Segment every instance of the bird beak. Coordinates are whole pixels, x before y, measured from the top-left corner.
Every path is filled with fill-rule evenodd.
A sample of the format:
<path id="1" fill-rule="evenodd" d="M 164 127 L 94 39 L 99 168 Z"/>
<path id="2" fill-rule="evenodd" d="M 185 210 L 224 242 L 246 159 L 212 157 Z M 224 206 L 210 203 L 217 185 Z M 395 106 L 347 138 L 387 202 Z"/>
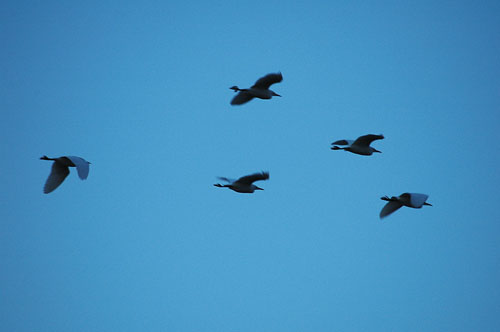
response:
<path id="1" fill-rule="evenodd" d="M 383 153 L 381 151 L 374 149 L 374 152 Z"/>
<path id="2" fill-rule="evenodd" d="M 254 188 L 257 190 L 265 190 L 259 187 Z"/>
<path id="3" fill-rule="evenodd" d="M 432 204 L 425 202 L 424 201 L 424 205 L 432 206 Z"/>
<path id="4" fill-rule="evenodd" d="M 282 97 L 281 95 L 277 94 L 275 94 L 275 96 Z"/>

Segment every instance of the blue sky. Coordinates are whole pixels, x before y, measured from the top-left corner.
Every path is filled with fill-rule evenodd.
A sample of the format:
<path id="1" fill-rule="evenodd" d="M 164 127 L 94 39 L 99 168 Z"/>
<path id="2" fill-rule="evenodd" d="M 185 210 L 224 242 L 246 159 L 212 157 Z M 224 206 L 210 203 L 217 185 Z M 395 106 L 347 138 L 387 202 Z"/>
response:
<path id="1" fill-rule="evenodd" d="M 1 62 L 0 96 L 3 168 L 0 178 L 5 190 L 0 201 L 0 330 L 11 331 L 497 331 L 500 323 L 500 214 L 497 207 L 499 181 L 497 144 L 500 122 L 500 3 L 496 1 L 366 1 L 306 2 L 260 1 L 245 2 L 91 1 L 82 4 L 51 1 L 4 1 L 0 6 Z M 88 180 L 80 182 L 74 170 L 58 189 L 47 196 L 41 192 L 51 164 L 38 158 L 43 156 L 79 155 L 92 163 Z M 230 86 L 250 87 L 263 74 L 281 71 L 285 80 L 272 88 L 284 97 L 232 107 Z M 403 208 L 382 221 L 377 216 L 384 204 L 380 197 L 407 192 L 427 193 L 433 206 L 418 210 Z M 247 195 L 213 187 L 217 176 L 237 177 L 261 170 L 270 171 L 270 180 L 258 184 L 266 190 Z M 384 153 L 366 157 L 328 149 L 332 141 L 370 133 L 386 135 L 373 145 Z"/>

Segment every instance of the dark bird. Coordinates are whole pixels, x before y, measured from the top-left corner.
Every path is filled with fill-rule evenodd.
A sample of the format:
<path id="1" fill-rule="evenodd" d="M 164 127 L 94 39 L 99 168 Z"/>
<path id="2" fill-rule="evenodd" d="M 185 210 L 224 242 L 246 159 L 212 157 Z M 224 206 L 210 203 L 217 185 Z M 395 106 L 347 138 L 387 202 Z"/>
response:
<path id="1" fill-rule="evenodd" d="M 426 201 L 429 196 L 425 194 L 413 193 L 404 193 L 397 197 L 393 196 L 390 198 L 387 196 L 381 197 L 382 200 L 389 201 L 383 208 L 380 213 L 380 218 L 383 218 L 389 215 L 403 206 L 414 208 L 420 208 L 425 205 L 432 206 L 432 205 L 426 202 Z"/>
<path id="2" fill-rule="evenodd" d="M 368 156 L 375 152 L 382 153 L 369 145 L 375 140 L 384 139 L 384 135 L 377 135 L 369 134 L 367 135 L 361 136 L 355 140 L 339 140 L 332 143 L 333 147 L 331 147 L 331 150 L 343 150 L 351 152 L 356 154 Z M 344 145 L 347 147 L 340 147 L 336 145 Z"/>
<path id="3" fill-rule="evenodd" d="M 254 98 L 266 99 L 270 99 L 274 96 L 281 96 L 268 88 L 273 84 L 281 82 L 283 79 L 281 72 L 278 73 L 272 73 L 265 76 L 257 80 L 255 84 L 248 89 L 241 89 L 236 86 L 232 86 L 231 89 L 239 93 L 231 100 L 231 105 L 240 105 L 245 103 L 249 101 Z"/>
<path id="4" fill-rule="evenodd" d="M 82 158 L 74 156 L 64 156 L 57 158 L 49 158 L 45 155 L 40 158 L 42 160 L 49 160 L 54 161 L 52 165 L 52 169 L 50 174 L 46 181 L 44 188 L 44 193 L 47 194 L 55 190 L 64 180 L 68 176 L 69 172 L 69 167 L 76 167 L 80 179 L 85 180 L 88 176 L 90 163 Z"/>
<path id="5" fill-rule="evenodd" d="M 221 180 L 228 182 L 228 184 L 222 185 L 218 183 L 213 186 L 224 188 L 225 187 L 230 189 L 239 193 L 252 193 L 256 190 L 265 190 L 253 184 L 253 182 L 261 180 L 269 180 L 269 172 L 260 172 L 262 173 L 257 173 L 245 176 L 242 177 L 236 180 L 232 180 L 224 177 L 217 177 Z"/>

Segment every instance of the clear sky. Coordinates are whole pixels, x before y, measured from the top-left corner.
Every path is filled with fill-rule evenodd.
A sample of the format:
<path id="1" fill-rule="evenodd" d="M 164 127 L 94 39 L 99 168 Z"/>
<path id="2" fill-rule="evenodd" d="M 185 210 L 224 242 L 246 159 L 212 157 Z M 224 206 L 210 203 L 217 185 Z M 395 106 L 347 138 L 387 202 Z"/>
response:
<path id="1" fill-rule="evenodd" d="M 286 1 L 2 1 L 0 5 L 0 134 L 2 159 L 0 213 L 0 331 L 176 331 L 497 331 L 500 327 L 500 235 L 498 142 L 500 125 L 500 1 Z M 75 155 L 92 162 L 88 179 L 81 182 L 74 169 L 64 183 L 50 195 L 41 193 L 52 163 L 38 159 L 45 154 L 51 157 Z M 229 86 L 248 87 L 264 74 L 281 71 L 285 80 L 272 88 L 284 97 L 255 101 L 236 107 L 228 104 L 234 95 Z M 218 176 L 237 177 L 262 170 L 270 172 L 270 180 L 257 183 L 266 190 L 249 195 L 214 187 Z M 434 207 L 403 208 L 382 221 L 377 217 L 385 202 L 379 198 L 405 192 L 427 193 Z M 354 138 L 369 133 L 386 135 L 373 145 L 384 153 L 367 157 L 329 149 L 333 140 Z"/>

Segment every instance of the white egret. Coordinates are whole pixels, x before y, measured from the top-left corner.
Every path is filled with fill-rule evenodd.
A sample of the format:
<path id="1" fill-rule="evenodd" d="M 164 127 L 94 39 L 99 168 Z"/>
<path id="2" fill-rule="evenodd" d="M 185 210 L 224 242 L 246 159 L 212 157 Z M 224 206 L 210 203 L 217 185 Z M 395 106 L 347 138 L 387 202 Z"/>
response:
<path id="1" fill-rule="evenodd" d="M 381 197 L 382 200 L 389 201 L 383 208 L 380 213 L 380 218 L 383 218 L 389 215 L 403 206 L 414 208 L 420 208 L 425 205 L 432 206 L 432 205 L 426 202 L 426 201 L 429 196 L 425 194 L 413 193 L 404 193 L 397 197 L 393 196 L 390 198 L 387 196 Z"/>
<path id="2" fill-rule="evenodd" d="M 268 88 L 273 84 L 281 82 L 283 79 L 281 72 L 278 73 L 272 73 L 265 76 L 257 80 L 253 86 L 248 89 L 241 89 L 236 86 L 232 86 L 231 89 L 239 93 L 231 100 L 231 105 L 240 105 L 245 103 L 249 101 L 254 98 L 266 99 L 270 99 L 274 96 L 281 96 Z"/>
<path id="3" fill-rule="evenodd" d="M 370 134 L 368 135 L 361 136 L 355 140 L 339 140 L 332 143 L 333 147 L 330 149 L 335 150 L 343 150 L 351 152 L 356 154 L 368 156 L 375 152 L 382 153 L 369 145 L 375 140 L 384 139 L 384 135 L 376 135 Z M 346 147 L 340 147 L 336 145 L 346 145 Z"/>
<path id="4" fill-rule="evenodd" d="M 253 182 L 261 180 L 265 180 L 269 179 L 269 172 L 262 172 L 260 173 L 255 173 L 250 175 L 244 176 L 236 180 L 232 180 L 224 177 L 217 177 L 221 180 L 228 182 L 228 184 L 220 185 L 222 184 L 214 184 L 214 186 L 224 188 L 222 187 L 226 187 L 230 189 L 239 193 L 252 193 L 256 190 L 265 190 L 253 184 Z"/>
<path id="5" fill-rule="evenodd" d="M 44 193 L 47 194 L 55 190 L 64 180 L 68 176 L 69 172 L 69 167 L 76 167 L 80 179 L 84 180 L 88 177 L 89 169 L 89 162 L 82 158 L 74 156 L 64 156 L 57 158 L 49 158 L 45 155 L 40 158 L 42 160 L 49 160 L 53 161 L 52 169 L 50 174 L 46 181 L 44 188 Z"/>

